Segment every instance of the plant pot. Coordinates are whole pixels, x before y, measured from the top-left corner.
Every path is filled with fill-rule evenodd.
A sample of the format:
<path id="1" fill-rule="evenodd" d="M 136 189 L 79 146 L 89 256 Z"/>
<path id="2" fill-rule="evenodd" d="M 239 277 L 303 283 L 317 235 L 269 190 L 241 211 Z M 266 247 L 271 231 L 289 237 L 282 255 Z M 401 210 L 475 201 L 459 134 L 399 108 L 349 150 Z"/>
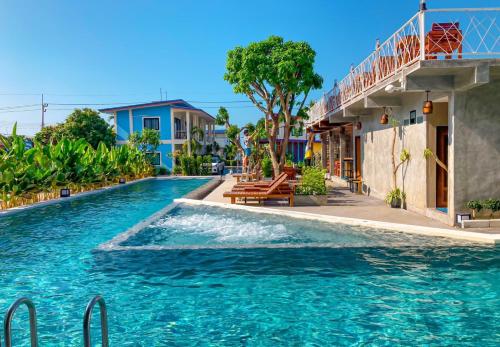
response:
<path id="1" fill-rule="evenodd" d="M 393 208 L 401 208 L 402 201 L 399 197 L 398 199 L 393 199 L 391 202 L 390 207 Z"/>
<path id="2" fill-rule="evenodd" d="M 493 211 L 490 209 L 484 209 L 484 208 L 479 211 L 478 211 L 475 209 L 472 210 L 472 215 L 473 219 L 489 219 L 493 218 Z"/>
<path id="3" fill-rule="evenodd" d="M 328 201 L 328 195 L 295 195 L 294 200 L 295 207 L 296 206 L 322 206 L 327 205 Z"/>

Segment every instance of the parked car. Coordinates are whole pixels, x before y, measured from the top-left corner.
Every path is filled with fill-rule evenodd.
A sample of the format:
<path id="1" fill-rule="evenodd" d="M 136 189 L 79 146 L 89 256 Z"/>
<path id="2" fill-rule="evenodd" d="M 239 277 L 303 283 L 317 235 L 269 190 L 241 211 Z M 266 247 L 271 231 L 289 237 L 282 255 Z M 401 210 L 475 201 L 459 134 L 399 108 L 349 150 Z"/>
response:
<path id="1" fill-rule="evenodd" d="M 223 160 L 218 156 L 213 156 L 212 159 L 211 173 L 220 175 L 223 172 L 224 168 L 225 165 Z"/>

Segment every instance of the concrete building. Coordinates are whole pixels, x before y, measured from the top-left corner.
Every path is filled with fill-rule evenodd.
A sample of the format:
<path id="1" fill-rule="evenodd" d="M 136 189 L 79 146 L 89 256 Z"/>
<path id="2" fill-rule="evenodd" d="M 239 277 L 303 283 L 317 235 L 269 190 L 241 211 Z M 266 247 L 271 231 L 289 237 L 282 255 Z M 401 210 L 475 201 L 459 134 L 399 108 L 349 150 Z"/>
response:
<path id="1" fill-rule="evenodd" d="M 181 150 L 184 143 L 191 140 L 192 132 L 193 127 L 201 128 L 206 134 L 203 139 L 198 139 L 204 146 L 213 142 L 214 135 L 215 121 L 213 117 L 204 111 L 195 107 L 181 99 L 175 100 L 161 101 L 142 104 L 131 105 L 102 109 L 98 111 L 109 114 L 114 117 L 114 125 L 117 138 L 117 144 L 126 144 L 130 135 L 135 132 L 142 132 L 143 129 L 148 128 L 158 130 L 160 134 L 160 145 L 158 149 L 154 154 L 156 159 L 155 164 L 172 169 L 174 164 L 170 154 L 176 150 Z M 188 145 L 188 151 L 192 150 Z"/>
<path id="2" fill-rule="evenodd" d="M 397 171 L 397 186 L 405 191 L 407 208 L 452 225 L 458 212 L 463 211 L 468 200 L 500 197 L 500 44 L 499 16 L 500 9 L 450 9 L 428 10 L 424 7 L 383 43 L 377 43 L 375 50 L 320 99 L 311 110 L 307 130 L 321 135 L 323 163 L 334 180 L 353 178 L 361 181 L 362 193 L 382 198 L 393 188 L 391 158 L 393 135 L 392 123 L 383 124 L 386 118 L 397 120 L 395 150 L 397 163 L 402 149 L 408 150 L 411 159 Z M 447 171 L 438 166 L 434 160 L 423 158 L 427 147 L 447 166 Z M 433 113 L 423 114 L 423 105 L 428 100 L 433 102 Z"/>

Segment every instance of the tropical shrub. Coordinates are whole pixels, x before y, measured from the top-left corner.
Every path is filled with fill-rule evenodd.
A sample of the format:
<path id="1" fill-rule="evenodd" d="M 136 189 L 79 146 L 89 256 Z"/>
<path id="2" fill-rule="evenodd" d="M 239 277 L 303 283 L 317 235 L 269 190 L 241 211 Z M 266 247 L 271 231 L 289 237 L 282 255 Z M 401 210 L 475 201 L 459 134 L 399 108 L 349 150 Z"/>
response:
<path id="1" fill-rule="evenodd" d="M 264 177 L 272 177 L 273 170 L 272 163 L 271 159 L 267 156 L 265 156 L 262 160 L 262 169 Z"/>
<path id="2" fill-rule="evenodd" d="M 185 176 L 210 175 L 211 173 L 211 155 L 199 156 L 190 156 L 186 154 L 182 154 L 178 157 L 180 165 L 180 169 L 177 169 L 177 172 Z"/>
<path id="3" fill-rule="evenodd" d="M 466 207 L 472 210 L 479 212 L 483 209 L 488 209 L 494 212 L 500 211 L 500 199 L 495 199 L 489 198 L 491 199 L 481 200 L 471 200 L 467 202 Z"/>
<path id="4" fill-rule="evenodd" d="M 44 145 L 36 142 L 33 148 L 27 149 L 23 137 L 16 135 L 16 125 L 10 137 L 0 136 L 0 208 L 4 209 L 59 197 L 59 189 L 63 187 L 70 188 L 74 193 L 98 188 L 118 182 L 120 177 L 131 179 L 142 178 L 153 174 L 153 169 L 143 153 L 134 147 L 125 146 L 108 148 L 102 141 L 95 150 L 85 139 L 73 140 L 63 138 L 55 144 Z"/>
<path id="5" fill-rule="evenodd" d="M 324 177 L 326 172 L 326 170 L 315 167 L 304 167 L 303 172 L 302 179 L 302 183 L 297 188 L 297 193 L 303 195 L 325 195 L 327 192 L 326 185 Z"/>
<path id="6" fill-rule="evenodd" d="M 390 205 L 396 204 L 396 205 L 406 198 L 406 193 L 401 191 L 401 189 L 400 188 L 396 188 L 387 193 L 387 194 L 385 198 L 385 202 Z"/>

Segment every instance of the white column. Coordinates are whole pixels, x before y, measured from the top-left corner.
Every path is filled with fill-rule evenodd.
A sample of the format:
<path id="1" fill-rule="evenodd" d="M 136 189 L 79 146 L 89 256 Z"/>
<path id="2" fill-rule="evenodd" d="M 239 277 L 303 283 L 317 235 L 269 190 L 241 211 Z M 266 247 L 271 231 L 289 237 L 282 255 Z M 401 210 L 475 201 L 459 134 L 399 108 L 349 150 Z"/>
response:
<path id="1" fill-rule="evenodd" d="M 175 138 L 175 125 L 174 116 L 174 112 L 171 108 L 170 110 L 171 126 L 171 135 L 170 139 L 173 145 L 173 141 Z"/>
<path id="2" fill-rule="evenodd" d="M 344 135 L 343 135 L 340 130 L 339 137 L 339 155 L 340 169 L 340 173 L 341 179 L 343 176 L 343 171 L 344 165 L 343 161 L 344 159 L 345 143 L 345 139 Z"/>
<path id="3" fill-rule="evenodd" d="M 129 109 L 129 123 L 130 133 L 131 135 L 134 131 L 133 126 L 133 114 L 132 109 Z"/>
<path id="4" fill-rule="evenodd" d="M 186 113 L 186 125 L 187 129 L 186 129 L 188 145 L 188 155 L 191 155 L 191 120 L 190 113 L 188 110 Z"/>
<path id="5" fill-rule="evenodd" d="M 326 169 L 327 163 L 327 138 L 328 134 L 327 133 L 323 133 L 321 134 L 322 152 L 322 165 L 323 169 Z"/>
<path id="6" fill-rule="evenodd" d="M 171 153 L 173 154 L 175 150 L 175 146 L 174 142 L 175 136 L 175 131 L 174 112 L 172 108 L 170 110 L 171 128 L 171 134 L 170 138 L 171 148 Z M 172 170 L 175 166 L 175 160 L 176 159 L 172 158 Z"/>
<path id="7" fill-rule="evenodd" d="M 334 134 L 332 129 L 328 134 L 329 134 L 329 152 L 330 170 L 330 175 L 333 176 L 334 174 Z"/>

